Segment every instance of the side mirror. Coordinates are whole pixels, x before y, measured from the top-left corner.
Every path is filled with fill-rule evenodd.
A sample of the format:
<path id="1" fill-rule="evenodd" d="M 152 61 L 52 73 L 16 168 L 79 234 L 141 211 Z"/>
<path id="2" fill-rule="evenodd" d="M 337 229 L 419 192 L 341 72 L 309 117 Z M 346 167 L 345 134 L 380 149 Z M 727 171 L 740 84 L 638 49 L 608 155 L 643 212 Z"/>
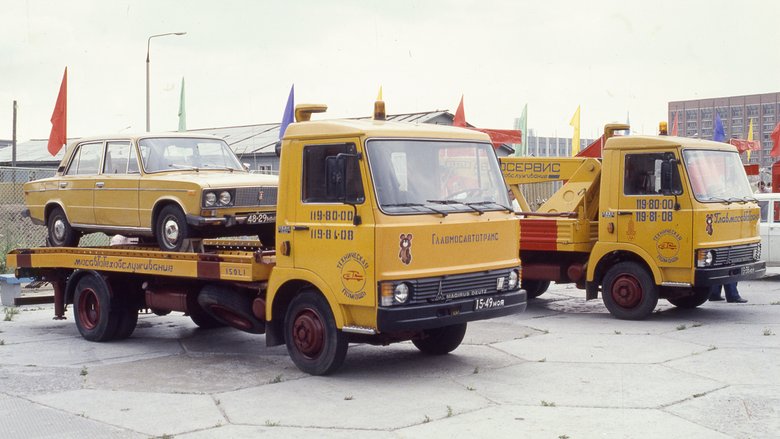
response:
<path id="1" fill-rule="evenodd" d="M 330 156 L 326 158 L 326 189 L 328 196 L 334 198 L 338 201 L 352 206 L 355 210 L 353 221 L 353 225 L 360 225 L 362 221 L 360 217 L 357 213 L 357 205 L 364 201 L 362 194 L 354 193 L 357 191 L 348 183 L 356 177 L 347 173 L 356 168 L 355 166 L 350 166 L 350 160 L 354 160 L 359 158 L 359 154 L 352 154 L 340 153 L 335 156 Z"/>
<path id="2" fill-rule="evenodd" d="M 275 143 L 275 147 L 274 150 L 277 157 L 280 157 L 281 155 L 282 145 L 282 141 L 280 140 Z"/>
<path id="3" fill-rule="evenodd" d="M 683 192 L 680 185 L 679 163 L 679 161 L 673 158 L 666 159 L 661 162 L 661 193 L 665 195 L 679 195 Z"/>
<path id="4" fill-rule="evenodd" d="M 251 168 L 251 164 L 249 163 L 242 163 L 244 170 L 249 171 Z"/>

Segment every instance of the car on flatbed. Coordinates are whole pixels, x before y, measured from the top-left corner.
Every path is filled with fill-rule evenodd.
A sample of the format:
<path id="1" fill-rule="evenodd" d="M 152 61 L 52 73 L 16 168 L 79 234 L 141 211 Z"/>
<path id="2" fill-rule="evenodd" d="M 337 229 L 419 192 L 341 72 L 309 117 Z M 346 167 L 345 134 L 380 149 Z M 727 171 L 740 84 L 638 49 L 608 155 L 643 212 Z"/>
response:
<path id="1" fill-rule="evenodd" d="M 208 136 L 168 133 L 155 135 L 99 137 L 80 139 L 69 146 L 55 176 L 26 183 L 24 187 L 25 213 L 34 223 L 47 226 L 49 246 L 76 247 L 82 234 L 98 232 L 155 240 L 163 251 L 179 251 L 187 247 L 192 239 L 227 236 L 256 235 L 267 246 L 273 245 L 278 176 L 249 173 L 223 139 Z"/>

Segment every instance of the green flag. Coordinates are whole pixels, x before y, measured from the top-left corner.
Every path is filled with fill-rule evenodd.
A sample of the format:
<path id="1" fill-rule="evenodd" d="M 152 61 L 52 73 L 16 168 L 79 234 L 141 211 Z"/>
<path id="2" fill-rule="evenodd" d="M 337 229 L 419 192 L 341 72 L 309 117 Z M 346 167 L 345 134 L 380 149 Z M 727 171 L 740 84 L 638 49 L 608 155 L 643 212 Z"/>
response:
<path id="1" fill-rule="evenodd" d="M 185 87 L 184 78 L 182 78 L 180 99 L 180 103 L 178 115 L 179 119 L 178 131 L 182 132 L 186 130 L 186 122 L 185 99 Z"/>
<path id="2" fill-rule="evenodd" d="M 528 138 L 527 135 L 527 104 L 525 104 L 522 114 L 520 118 L 516 120 L 516 124 L 515 128 L 521 131 L 521 145 L 515 145 L 515 156 L 523 156 L 527 155 Z"/>

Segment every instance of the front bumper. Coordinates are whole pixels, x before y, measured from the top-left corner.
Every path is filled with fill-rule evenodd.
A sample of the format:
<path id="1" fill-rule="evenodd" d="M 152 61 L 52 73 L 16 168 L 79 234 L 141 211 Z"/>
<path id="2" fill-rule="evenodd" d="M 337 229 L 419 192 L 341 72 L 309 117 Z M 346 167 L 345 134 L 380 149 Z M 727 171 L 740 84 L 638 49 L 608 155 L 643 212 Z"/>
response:
<path id="1" fill-rule="evenodd" d="M 695 268 L 694 285 L 703 287 L 743 281 L 747 280 L 760 278 L 764 276 L 766 271 L 766 265 L 765 261 L 759 261 L 755 262 L 732 266 L 705 268 Z"/>
<path id="2" fill-rule="evenodd" d="M 273 223 L 276 219 L 276 212 L 257 212 L 253 213 L 207 217 L 197 215 L 187 214 L 186 217 L 187 224 L 196 227 L 219 226 L 229 227 L 237 225 L 255 225 Z"/>
<path id="3" fill-rule="evenodd" d="M 378 308 L 377 323 L 378 331 L 386 333 L 423 330 L 504 316 L 522 312 L 526 309 L 527 296 L 526 291 L 521 289 L 516 291 L 488 296 L 495 301 L 504 300 L 504 306 L 494 308 L 475 310 L 475 300 L 487 296 L 479 296 L 442 302 L 418 305 L 386 307 Z"/>

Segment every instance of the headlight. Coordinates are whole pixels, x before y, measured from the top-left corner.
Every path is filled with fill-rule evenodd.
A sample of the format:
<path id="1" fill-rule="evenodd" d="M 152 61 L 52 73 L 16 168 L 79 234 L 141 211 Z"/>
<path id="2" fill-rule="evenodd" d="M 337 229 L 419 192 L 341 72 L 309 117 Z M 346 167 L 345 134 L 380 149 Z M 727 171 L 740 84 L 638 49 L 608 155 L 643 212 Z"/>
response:
<path id="1" fill-rule="evenodd" d="M 715 251 L 710 249 L 711 250 L 703 249 L 699 249 L 697 252 L 697 256 L 696 267 L 707 267 L 711 266 L 714 262 L 715 258 Z"/>
<path id="2" fill-rule="evenodd" d="M 756 261 L 761 259 L 761 244 L 758 244 L 754 250 L 754 258 Z"/>
<path id="3" fill-rule="evenodd" d="M 204 199 L 204 203 L 206 207 L 211 207 L 215 205 L 216 201 L 216 195 L 212 192 L 208 192 L 207 194 L 206 192 Z"/>
<path id="4" fill-rule="evenodd" d="M 398 303 L 405 303 L 409 296 L 409 286 L 405 283 L 399 283 L 395 288 L 393 294 L 394 300 Z"/>
<path id="5" fill-rule="evenodd" d="M 517 287 L 519 278 L 518 271 L 516 270 L 512 270 L 509 275 L 508 282 L 508 288 L 509 290 L 513 290 Z"/>
<path id="6" fill-rule="evenodd" d="M 704 260 L 705 266 L 710 266 L 713 264 L 714 260 L 714 251 L 710 250 L 706 252 Z"/>
<path id="7" fill-rule="evenodd" d="M 231 202 L 232 198 L 229 192 L 227 191 L 222 191 L 219 195 L 219 204 L 223 206 L 228 206 Z"/>

